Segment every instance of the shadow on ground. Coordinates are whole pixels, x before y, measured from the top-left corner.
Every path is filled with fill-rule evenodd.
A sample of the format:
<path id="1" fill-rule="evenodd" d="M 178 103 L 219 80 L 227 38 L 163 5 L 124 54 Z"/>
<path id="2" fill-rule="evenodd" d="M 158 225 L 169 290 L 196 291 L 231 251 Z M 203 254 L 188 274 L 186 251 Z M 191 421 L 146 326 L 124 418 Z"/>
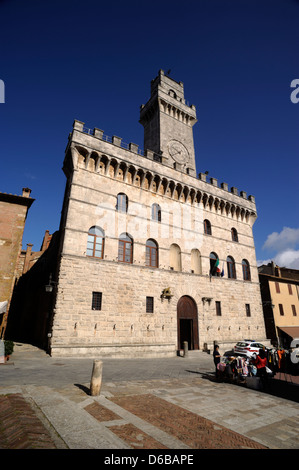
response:
<path id="1" fill-rule="evenodd" d="M 277 397 L 287 399 L 299 403 L 299 385 L 290 381 L 286 380 L 281 380 L 273 378 L 268 378 L 266 383 L 264 387 L 260 392 L 269 394 Z M 230 383 L 236 386 L 246 387 L 246 383 L 239 383 L 235 382 L 228 378 L 218 379 L 216 378 L 215 373 L 210 373 L 191 370 L 185 370 L 191 374 L 195 374 L 206 380 L 217 383 Z"/>

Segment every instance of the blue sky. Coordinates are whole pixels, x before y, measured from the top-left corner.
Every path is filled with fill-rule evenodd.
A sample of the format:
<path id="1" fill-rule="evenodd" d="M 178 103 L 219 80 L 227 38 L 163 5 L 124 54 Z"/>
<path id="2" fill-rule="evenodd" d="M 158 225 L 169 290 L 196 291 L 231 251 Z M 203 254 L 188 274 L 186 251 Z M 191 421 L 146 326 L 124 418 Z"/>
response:
<path id="1" fill-rule="evenodd" d="M 210 176 L 255 196 L 258 214 L 254 229 L 257 259 L 263 261 L 274 259 L 279 265 L 299 268 L 298 168 L 299 142 L 299 103 L 291 102 L 291 92 L 297 99 L 296 88 L 291 88 L 292 80 L 299 80 L 299 0 L 165 0 L 140 1 L 51 0 L 0 0 L 0 79 L 5 83 L 5 103 L 0 103 L 0 146 L 1 158 L 0 191 L 21 195 L 23 187 L 30 187 L 35 200 L 29 212 L 22 244 L 33 243 L 35 251 L 39 250 L 45 230 L 56 231 L 59 225 L 65 182 L 62 166 L 68 134 L 75 119 L 83 121 L 87 127 L 103 129 L 107 135 L 116 135 L 143 148 L 143 127 L 138 123 L 140 105 L 146 102 L 150 94 L 150 82 L 157 74 L 159 69 L 171 70 L 171 77 L 184 83 L 186 99 L 196 106 L 198 119 L 194 132 L 197 172 L 208 171 Z"/>

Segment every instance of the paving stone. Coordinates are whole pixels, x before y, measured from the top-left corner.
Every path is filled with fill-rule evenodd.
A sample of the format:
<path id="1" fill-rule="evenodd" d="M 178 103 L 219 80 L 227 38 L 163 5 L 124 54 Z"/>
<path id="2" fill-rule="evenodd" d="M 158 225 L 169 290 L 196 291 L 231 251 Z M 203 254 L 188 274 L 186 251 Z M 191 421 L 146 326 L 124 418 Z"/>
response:
<path id="1" fill-rule="evenodd" d="M 36 415 L 36 413 L 22 395 L 18 394 L 0 395 L 0 448 L 5 449 L 56 449 L 57 447 L 48 431 Z"/>
<path id="2" fill-rule="evenodd" d="M 126 397 L 125 396 L 110 398 L 110 400 L 154 425 L 175 437 L 193 449 L 241 449 L 245 448 L 260 449 L 265 449 L 266 447 L 256 442 L 241 435 L 228 430 L 221 426 L 219 431 L 219 425 L 215 427 L 215 423 L 201 417 L 151 394 Z"/>

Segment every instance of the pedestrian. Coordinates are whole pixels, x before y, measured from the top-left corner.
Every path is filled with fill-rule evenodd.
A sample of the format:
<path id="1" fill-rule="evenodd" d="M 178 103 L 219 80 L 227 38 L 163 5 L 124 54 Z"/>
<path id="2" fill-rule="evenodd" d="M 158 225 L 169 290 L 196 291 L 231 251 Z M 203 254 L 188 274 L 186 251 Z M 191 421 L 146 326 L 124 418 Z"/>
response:
<path id="1" fill-rule="evenodd" d="M 267 372 L 266 368 L 267 364 L 267 357 L 265 351 L 262 349 L 260 349 L 258 354 L 254 360 L 253 358 L 253 364 L 256 366 L 257 370 L 257 377 L 260 377 L 263 387 L 265 387 L 266 386 Z"/>
<path id="2" fill-rule="evenodd" d="M 219 375 L 219 371 L 217 367 L 220 362 L 221 356 L 220 352 L 219 351 L 219 346 L 217 345 L 215 345 L 213 353 L 213 357 L 216 370 L 216 378 L 218 378 L 220 374 Z"/>

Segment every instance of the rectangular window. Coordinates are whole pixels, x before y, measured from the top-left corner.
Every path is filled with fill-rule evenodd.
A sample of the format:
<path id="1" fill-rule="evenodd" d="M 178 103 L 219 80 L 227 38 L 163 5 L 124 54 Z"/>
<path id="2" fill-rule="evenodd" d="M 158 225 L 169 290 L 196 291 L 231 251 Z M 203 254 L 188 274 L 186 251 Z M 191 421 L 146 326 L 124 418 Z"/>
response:
<path id="1" fill-rule="evenodd" d="M 290 284 L 288 284 L 288 290 L 290 295 L 292 295 L 293 294 L 292 289 L 292 285 Z"/>
<path id="2" fill-rule="evenodd" d="M 152 297 L 148 297 L 147 295 L 146 300 L 146 313 L 154 313 L 154 298 Z"/>
<path id="3" fill-rule="evenodd" d="M 216 306 L 216 314 L 217 316 L 221 316 L 221 302 L 219 301 L 217 301 L 215 302 Z"/>
<path id="4" fill-rule="evenodd" d="M 246 316 L 249 317 L 251 316 L 250 305 L 251 304 L 245 304 L 246 312 Z"/>
<path id="5" fill-rule="evenodd" d="M 92 292 L 92 310 L 101 310 L 102 304 L 102 293 L 100 292 Z"/>
<path id="6" fill-rule="evenodd" d="M 280 293 L 280 287 L 278 282 L 275 282 L 276 292 L 276 293 Z"/>
<path id="7" fill-rule="evenodd" d="M 297 316 L 296 308 L 295 305 L 292 305 L 292 308 L 293 316 Z"/>
<path id="8" fill-rule="evenodd" d="M 279 309 L 281 317 L 282 316 L 284 315 L 283 305 L 281 304 L 279 304 Z"/>

